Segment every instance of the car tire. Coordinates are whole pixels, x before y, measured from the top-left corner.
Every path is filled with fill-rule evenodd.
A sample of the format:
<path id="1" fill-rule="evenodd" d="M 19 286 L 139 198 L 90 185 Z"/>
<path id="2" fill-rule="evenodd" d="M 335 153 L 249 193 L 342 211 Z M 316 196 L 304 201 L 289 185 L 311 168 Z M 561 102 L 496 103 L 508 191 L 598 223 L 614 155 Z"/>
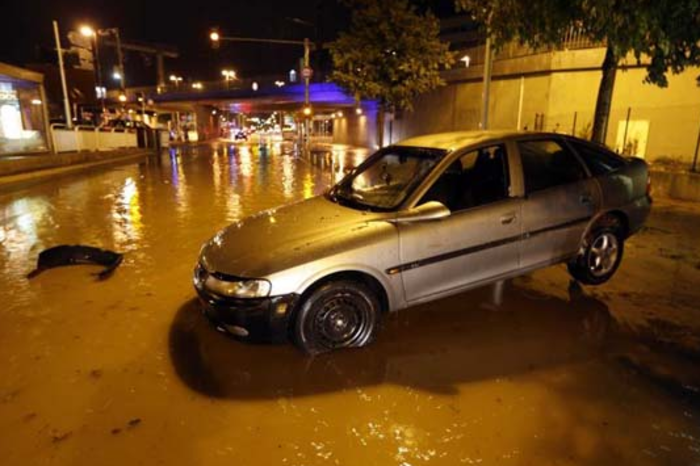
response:
<path id="1" fill-rule="evenodd" d="M 365 346 L 374 340 L 379 327 L 381 316 L 381 304 L 375 292 L 368 286 L 363 283 L 349 280 L 340 280 L 327 283 L 314 290 L 301 304 L 294 321 L 293 332 L 294 342 L 301 350 L 310 355 L 316 355 L 336 349 Z"/>
<path id="2" fill-rule="evenodd" d="M 568 269 L 573 278 L 586 285 L 599 285 L 605 283 L 615 274 L 622 260 L 624 249 L 624 237 L 621 223 L 616 217 L 606 216 L 599 221 L 593 226 L 585 237 L 579 253 L 568 265 Z"/>

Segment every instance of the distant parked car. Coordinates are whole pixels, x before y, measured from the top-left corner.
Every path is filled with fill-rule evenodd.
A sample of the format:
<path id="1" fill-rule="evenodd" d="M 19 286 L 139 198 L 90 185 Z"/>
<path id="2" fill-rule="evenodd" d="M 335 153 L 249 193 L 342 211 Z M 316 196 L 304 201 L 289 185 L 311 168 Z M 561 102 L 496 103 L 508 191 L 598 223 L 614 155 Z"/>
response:
<path id="1" fill-rule="evenodd" d="M 223 229 L 204 245 L 194 273 L 194 285 L 204 305 L 206 316 L 221 330 L 246 340 L 291 340 L 308 353 L 313 354 L 339 348 L 364 346 L 375 338 L 381 319 L 387 313 L 564 262 L 575 279 L 594 286 L 610 280 L 621 262 L 625 240 L 641 228 L 651 209 L 648 168 L 642 159 L 624 159 L 605 148 L 579 139 L 556 134 L 504 132 L 459 132 L 413 138 L 377 151 L 324 195 L 257 214 Z"/>

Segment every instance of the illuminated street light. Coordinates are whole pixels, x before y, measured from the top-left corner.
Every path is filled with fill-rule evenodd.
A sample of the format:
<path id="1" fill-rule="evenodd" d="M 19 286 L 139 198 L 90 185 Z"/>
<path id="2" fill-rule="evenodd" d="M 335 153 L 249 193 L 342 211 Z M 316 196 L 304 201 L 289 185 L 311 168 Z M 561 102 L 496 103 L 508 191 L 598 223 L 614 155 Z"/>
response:
<path id="1" fill-rule="evenodd" d="M 169 80 L 175 84 L 175 86 L 179 88 L 180 82 L 184 81 L 182 80 L 184 79 L 180 76 L 174 75 L 170 75 L 169 78 Z"/>
<path id="2" fill-rule="evenodd" d="M 123 103 L 127 101 L 127 96 L 124 94 L 120 94 L 118 98 L 119 101 Z"/>
<path id="3" fill-rule="evenodd" d="M 194 89 L 201 90 L 203 89 L 203 84 L 200 82 L 195 82 L 190 86 Z"/>
<path id="4" fill-rule="evenodd" d="M 223 69 L 221 72 L 222 76 L 223 76 L 226 83 L 226 87 L 228 90 L 229 86 L 229 82 L 238 78 L 235 70 L 229 69 Z"/>
<path id="5" fill-rule="evenodd" d="M 363 112 L 362 108 L 358 106 L 355 110 L 355 113 L 358 115 L 362 115 L 363 113 Z"/>
<path id="6" fill-rule="evenodd" d="M 227 80 L 231 79 L 229 80 L 237 79 L 237 75 L 235 70 L 225 69 L 224 68 L 221 72 L 222 76 L 224 76 Z"/>
<path id="7" fill-rule="evenodd" d="M 340 109 L 336 114 L 338 118 L 342 118 L 344 115 L 342 111 Z"/>
<path id="8" fill-rule="evenodd" d="M 217 32 L 219 31 L 212 31 L 209 36 L 211 41 L 214 42 L 219 42 L 220 40 L 220 34 Z"/>
<path id="9" fill-rule="evenodd" d="M 101 102 L 102 113 L 104 114 L 106 110 L 105 104 L 106 90 L 102 82 L 102 74 L 99 55 L 98 36 L 98 32 L 89 25 L 82 25 L 79 29 L 80 34 L 85 37 L 90 39 L 91 50 L 93 57 L 93 66 L 95 74 L 96 96 Z"/>
<path id="10" fill-rule="evenodd" d="M 259 87 L 257 82 L 254 81 L 252 84 L 252 89 L 253 91 L 257 91 Z"/>
<path id="11" fill-rule="evenodd" d="M 303 113 L 306 117 L 307 116 L 311 115 L 312 111 L 311 107 L 309 106 L 305 106 L 303 109 Z"/>
<path id="12" fill-rule="evenodd" d="M 84 37 L 92 39 L 91 47 L 94 58 L 94 66 L 96 74 L 96 82 L 97 86 L 102 87 L 100 72 L 99 56 L 98 37 L 105 36 L 109 34 L 113 35 L 116 43 L 117 61 L 118 63 L 112 78 L 120 82 L 120 87 L 123 92 L 126 86 L 125 79 L 124 61 L 120 33 L 118 28 L 114 28 L 96 29 L 88 25 L 83 25 L 78 28 L 79 33 Z M 103 103 L 103 113 L 104 111 L 104 101 Z"/>
<path id="13" fill-rule="evenodd" d="M 79 30 L 80 34 L 85 37 L 94 37 L 96 34 L 94 29 L 89 26 L 85 25 L 84 25 L 79 28 Z"/>

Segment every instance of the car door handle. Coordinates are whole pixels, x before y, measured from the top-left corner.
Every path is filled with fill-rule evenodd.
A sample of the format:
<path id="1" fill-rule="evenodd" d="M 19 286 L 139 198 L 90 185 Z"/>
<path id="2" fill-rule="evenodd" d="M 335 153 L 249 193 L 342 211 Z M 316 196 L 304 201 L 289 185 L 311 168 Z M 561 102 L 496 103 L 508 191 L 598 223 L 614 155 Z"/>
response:
<path id="1" fill-rule="evenodd" d="M 515 213 L 509 213 L 502 216 L 501 216 L 500 220 L 503 225 L 511 224 L 516 218 L 517 217 Z"/>

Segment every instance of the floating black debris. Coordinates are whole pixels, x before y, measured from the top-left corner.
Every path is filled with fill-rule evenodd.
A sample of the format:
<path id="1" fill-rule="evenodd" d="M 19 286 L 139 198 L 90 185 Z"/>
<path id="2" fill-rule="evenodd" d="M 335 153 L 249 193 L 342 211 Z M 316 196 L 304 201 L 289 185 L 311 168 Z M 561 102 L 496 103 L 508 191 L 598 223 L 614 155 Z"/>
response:
<path id="1" fill-rule="evenodd" d="M 61 245 L 44 250 L 39 254 L 37 262 L 37 268 L 28 274 L 27 278 L 31 279 L 46 270 L 51 268 L 63 266 L 87 264 L 96 264 L 105 266 L 105 269 L 95 275 L 101 280 L 108 278 L 121 263 L 123 259 L 123 255 L 119 253 L 94 247 L 81 245 Z"/>

